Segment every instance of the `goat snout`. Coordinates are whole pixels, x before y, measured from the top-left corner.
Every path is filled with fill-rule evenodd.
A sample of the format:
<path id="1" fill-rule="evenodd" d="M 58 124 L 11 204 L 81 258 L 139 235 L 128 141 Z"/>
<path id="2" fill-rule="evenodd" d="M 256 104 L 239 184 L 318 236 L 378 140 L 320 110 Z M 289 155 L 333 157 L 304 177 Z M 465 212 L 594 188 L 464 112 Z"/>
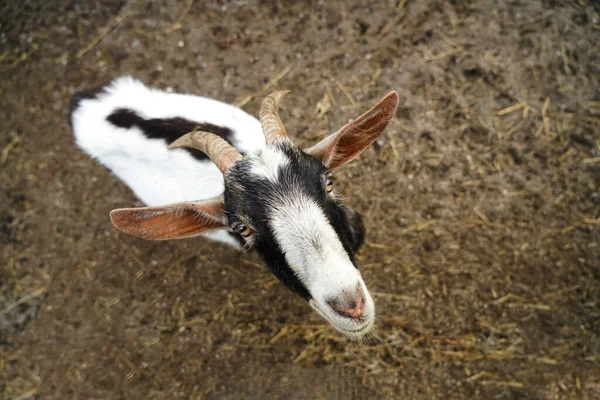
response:
<path id="1" fill-rule="evenodd" d="M 327 303 L 336 313 L 344 317 L 356 320 L 362 320 L 365 306 L 365 297 L 362 289 L 359 283 L 355 290 L 344 290 L 339 296 L 329 299 Z"/>

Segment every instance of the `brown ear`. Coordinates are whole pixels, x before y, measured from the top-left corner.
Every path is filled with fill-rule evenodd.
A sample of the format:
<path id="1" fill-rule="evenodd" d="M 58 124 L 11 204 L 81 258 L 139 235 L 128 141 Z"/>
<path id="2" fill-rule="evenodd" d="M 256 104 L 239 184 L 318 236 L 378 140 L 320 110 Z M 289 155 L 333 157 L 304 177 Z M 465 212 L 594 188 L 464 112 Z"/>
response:
<path id="1" fill-rule="evenodd" d="M 193 202 L 178 203 L 159 207 L 129 208 L 111 210 L 110 217 L 113 225 L 122 232 L 148 240 L 158 240 L 177 239 L 195 236 L 209 230 L 226 227 L 223 209 L 223 198 L 217 198 Z"/>
<path id="2" fill-rule="evenodd" d="M 314 146 L 306 150 L 306 152 L 321 160 L 325 166 L 333 169 L 351 160 L 367 148 L 383 131 L 394 115 L 399 99 L 397 92 L 394 91 L 389 93 L 372 108 L 353 121 L 349 123 L 337 132 L 329 136 Z"/>

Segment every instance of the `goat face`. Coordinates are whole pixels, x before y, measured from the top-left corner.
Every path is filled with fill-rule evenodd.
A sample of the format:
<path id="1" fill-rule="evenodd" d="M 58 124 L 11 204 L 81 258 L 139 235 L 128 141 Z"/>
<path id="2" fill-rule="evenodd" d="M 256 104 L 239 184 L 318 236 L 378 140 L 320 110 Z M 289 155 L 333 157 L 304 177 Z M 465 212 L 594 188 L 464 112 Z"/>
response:
<path id="1" fill-rule="evenodd" d="M 277 113 L 278 104 L 284 93 L 278 92 L 266 98 L 261 111 L 261 121 L 267 144 L 261 151 L 243 157 L 225 141 L 212 134 L 195 132 L 180 138 L 171 147 L 194 147 L 206 153 L 217 165 L 224 175 L 224 193 L 219 198 L 159 207 L 114 210 L 110 215 L 114 225 L 122 231 L 148 239 L 170 239 L 193 236 L 215 228 L 227 228 L 242 241 L 247 249 L 256 250 L 273 274 L 291 290 L 302 297 L 340 332 L 350 338 L 359 338 L 369 332 L 374 324 L 376 308 L 353 258 L 365 237 L 361 215 L 344 206 L 335 191 L 332 170 L 354 158 L 378 137 L 393 116 L 398 100 L 396 92 L 389 94 L 370 110 L 315 146 L 304 151 L 298 149 L 288 137 Z"/>
<path id="2" fill-rule="evenodd" d="M 275 276 L 283 282 L 287 287 L 301 296 L 338 329 L 349 336 L 358 335 L 370 329 L 374 318 L 373 302 L 354 262 L 354 253 L 360 246 L 365 233 L 360 215 L 344 208 L 333 187 L 333 176 L 320 160 L 297 149 L 288 139 L 274 144 L 268 144 L 261 153 L 247 157 L 235 164 L 225 177 L 224 211 L 231 229 L 242 237 L 247 248 L 255 249 Z"/>

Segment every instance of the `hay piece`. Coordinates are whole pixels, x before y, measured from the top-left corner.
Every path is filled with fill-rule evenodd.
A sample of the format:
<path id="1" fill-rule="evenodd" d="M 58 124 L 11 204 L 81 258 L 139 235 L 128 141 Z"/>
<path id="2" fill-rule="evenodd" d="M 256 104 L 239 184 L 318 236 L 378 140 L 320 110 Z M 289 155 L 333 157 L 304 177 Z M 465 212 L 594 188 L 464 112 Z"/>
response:
<path id="1" fill-rule="evenodd" d="M 21 139 L 19 136 L 14 136 L 10 142 L 5 146 L 0 155 L 0 165 L 2 166 L 6 164 L 8 157 L 10 151 L 18 144 Z"/>
<path id="2" fill-rule="evenodd" d="M 47 287 L 44 286 L 26 295 L 20 299 L 13 303 L 8 305 L 7 307 L 0 311 L 0 317 L 1 317 L 14 309 L 20 305 L 26 302 L 41 296 L 43 294 L 47 291 Z"/>
<path id="3" fill-rule="evenodd" d="M 517 110 L 527 107 L 527 103 L 524 101 L 517 103 L 503 109 L 497 112 L 496 113 L 497 116 L 502 116 Z"/>
<path id="4" fill-rule="evenodd" d="M 109 33 L 131 15 L 131 12 L 127 11 L 119 15 L 100 31 L 100 33 L 91 39 L 86 46 L 85 46 L 76 53 L 76 58 L 80 58 L 102 41 Z"/>
<path id="5" fill-rule="evenodd" d="M 265 91 L 269 89 L 274 86 L 290 72 L 293 68 L 293 64 L 290 64 L 287 66 L 274 77 L 266 83 L 263 87 L 263 91 Z"/>

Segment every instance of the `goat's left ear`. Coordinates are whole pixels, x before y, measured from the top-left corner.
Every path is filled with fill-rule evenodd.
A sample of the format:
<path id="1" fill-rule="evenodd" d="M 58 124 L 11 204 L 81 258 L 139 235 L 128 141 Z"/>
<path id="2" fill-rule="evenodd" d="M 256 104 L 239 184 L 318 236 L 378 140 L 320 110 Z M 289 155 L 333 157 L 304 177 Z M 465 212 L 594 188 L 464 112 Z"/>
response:
<path id="1" fill-rule="evenodd" d="M 314 146 L 304 151 L 321 160 L 326 167 L 333 169 L 351 160 L 357 156 L 379 137 L 394 115 L 399 99 L 397 92 L 394 91 L 389 93 L 372 108 L 353 121 L 349 123 L 337 132 L 329 136 Z"/>
<path id="2" fill-rule="evenodd" d="M 179 203 L 157 207 L 151 207 L 116 209 L 110 212 L 111 221 L 116 228 L 125 233 L 148 240 L 158 240 L 177 239 L 196 236 L 204 232 L 214 229 L 227 227 L 223 210 L 223 197 L 191 202 Z"/>

